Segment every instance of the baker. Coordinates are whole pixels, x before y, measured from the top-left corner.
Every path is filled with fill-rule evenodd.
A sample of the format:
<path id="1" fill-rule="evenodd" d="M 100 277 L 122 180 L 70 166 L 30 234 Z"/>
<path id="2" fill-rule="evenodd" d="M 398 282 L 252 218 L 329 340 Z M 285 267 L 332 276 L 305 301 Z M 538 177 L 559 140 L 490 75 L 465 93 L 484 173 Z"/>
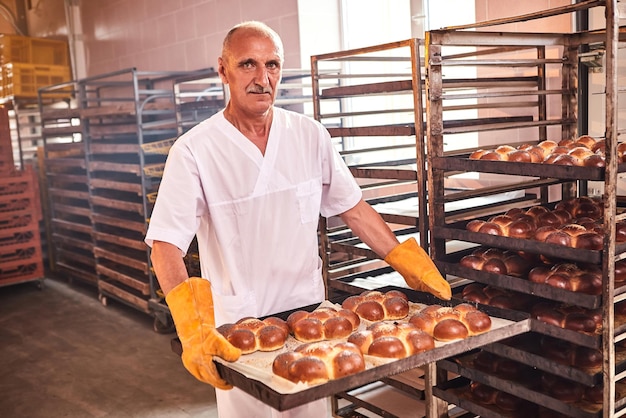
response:
<path id="1" fill-rule="evenodd" d="M 229 88 L 230 100 L 224 109 L 181 136 L 170 149 L 145 241 L 151 247 L 151 259 L 158 282 L 164 293 L 183 348 L 182 362 L 192 375 L 216 388 L 219 417 L 320 417 L 320 410 L 329 410 L 328 400 L 317 401 L 280 413 L 232 386 L 219 377 L 212 356 L 235 362 L 241 353 L 215 331 L 215 326 L 248 316 L 260 317 L 320 302 L 325 298 L 317 231 L 319 216 L 339 216 L 358 237 L 402 275 L 410 287 L 447 299 L 451 297 L 450 286 L 414 238 L 401 243 L 375 210 L 364 201 L 359 187 L 331 142 L 330 135 L 320 123 L 306 116 L 274 107 L 284 59 L 283 43 L 275 31 L 261 22 L 245 22 L 232 28 L 225 37 L 217 68 L 222 81 Z M 202 278 L 189 278 L 183 258 L 194 236 L 197 236 Z"/>

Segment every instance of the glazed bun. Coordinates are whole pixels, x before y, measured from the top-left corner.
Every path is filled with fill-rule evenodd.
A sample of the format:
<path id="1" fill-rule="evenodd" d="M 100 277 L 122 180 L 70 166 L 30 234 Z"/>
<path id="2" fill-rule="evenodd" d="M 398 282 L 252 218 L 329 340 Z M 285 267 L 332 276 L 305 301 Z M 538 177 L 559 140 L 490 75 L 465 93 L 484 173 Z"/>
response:
<path id="1" fill-rule="evenodd" d="M 506 154 L 498 153 L 494 151 L 490 151 L 485 153 L 480 157 L 480 160 L 501 161 L 504 161 L 506 157 Z"/>
<path id="2" fill-rule="evenodd" d="M 594 295 L 600 295 L 602 291 L 602 271 L 596 267 L 580 268 L 576 264 L 566 263 L 560 263 L 552 266 L 539 266 L 531 269 L 528 275 L 528 279 L 533 282 L 547 284 L 551 286 L 570 291 Z"/>
<path id="3" fill-rule="evenodd" d="M 579 383 L 547 373 L 542 373 L 541 378 L 541 387 L 549 396 L 564 402 L 567 403 L 572 403 L 579 402 L 582 398 L 584 394 L 584 387 Z"/>
<path id="4" fill-rule="evenodd" d="M 365 360 L 357 347 L 347 342 L 334 343 L 323 341 L 304 344 L 299 346 L 293 351 L 279 354 L 274 360 L 272 364 L 273 373 L 295 383 L 302 382 L 310 384 L 316 384 L 351 375 L 365 370 Z"/>
<path id="5" fill-rule="evenodd" d="M 439 341 L 452 341 L 483 333 L 491 329 L 491 320 L 489 316 L 472 305 L 463 302 L 455 307 L 443 307 L 436 305 L 425 308 L 410 317 L 409 322 L 432 336 Z"/>
<path id="6" fill-rule="evenodd" d="M 460 265 L 471 269 L 484 271 L 492 273 L 508 275 L 520 277 L 526 274 L 530 270 L 531 265 L 528 261 L 524 259 L 518 254 L 512 251 L 505 251 L 495 248 L 477 248 L 472 253 L 461 258 Z"/>
<path id="7" fill-rule="evenodd" d="M 530 311 L 531 317 L 547 324 L 561 328 L 584 333 L 592 334 L 598 331 L 602 326 L 602 319 L 598 311 L 572 306 L 560 305 L 549 302 L 539 302 L 532 306 Z"/>
<path id="8" fill-rule="evenodd" d="M 476 369 L 490 373 L 509 380 L 515 380 L 521 378 L 524 372 L 528 371 L 530 367 L 520 363 L 500 356 L 487 351 L 482 350 L 473 358 L 473 364 Z"/>
<path id="9" fill-rule="evenodd" d="M 358 295 L 352 295 L 345 299 L 342 304 L 342 308 L 346 309 L 353 312 L 363 319 L 370 321 L 396 320 L 405 318 L 409 313 L 408 297 L 403 292 L 396 290 L 392 290 L 385 293 L 378 291 L 366 291 Z"/>
<path id="10" fill-rule="evenodd" d="M 233 324 L 224 324 L 217 328 L 217 331 L 221 333 L 232 345 L 240 349 L 243 354 L 247 354 L 257 351 L 274 351 L 283 347 L 289 334 L 289 330 L 286 322 L 279 318 L 271 317 L 261 320 L 254 318 L 246 317 Z"/>
<path id="11" fill-rule="evenodd" d="M 348 342 L 353 343 L 364 354 L 385 358 L 391 358 L 398 359 L 417 354 L 435 348 L 434 338 L 413 324 L 406 323 L 377 322 L 370 325 L 364 330 L 355 332 L 348 338 Z"/>
<path id="12" fill-rule="evenodd" d="M 517 162 L 532 162 L 532 157 L 530 152 L 525 150 L 513 150 L 515 151 L 511 151 L 508 155 L 508 161 Z"/>
<path id="13" fill-rule="evenodd" d="M 469 155 L 469 159 L 473 159 L 476 160 L 481 159 L 482 156 L 490 151 L 484 149 L 480 149 L 473 152 Z"/>
<path id="14" fill-rule="evenodd" d="M 598 142 L 596 139 L 588 135 L 583 135 L 579 137 L 578 137 L 575 143 L 577 146 L 581 146 L 591 150 L 595 147 Z"/>
<path id="15" fill-rule="evenodd" d="M 528 295 L 492 286 L 488 286 L 477 283 L 472 283 L 464 287 L 462 293 L 462 297 L 465 301 L 482 304 L 504 309 L 521 310 L 527 310 L 532 298 Z"/>
<path id="16" fill-rule="evenodd" d="M 289 330 L 298 341 L 305 342 L 314 342 L 318 341 L 345 338 L 351 334 L 360 324 L 360 319 L 354 312 L 344 309 L 338 310 L 328 307 L 322 307 L 310 312 L 299 310 L 290 314 L 286 321 Z"/>
<path id="17" fill-rule="evenodd" d="M 583 135 L 576 139 L 564 139 L 558 142 L 550 140 L 544 140 L 535 145 L 528 143 L 515 147 L 508 145 L 501 145 L 493 149 L 478 149 L 470 154 L 469 158 L 475 160 L 485 160 L 529 163 L 541 163 L 557 165 L 595 167 L 605 167 L 605 161 L 604 153 L 605 147 L 605 141 L 596 139 L 587 135 Z M 618 146 L 618 159 L 626 162 L 626 146 L 621 143 Z"/>

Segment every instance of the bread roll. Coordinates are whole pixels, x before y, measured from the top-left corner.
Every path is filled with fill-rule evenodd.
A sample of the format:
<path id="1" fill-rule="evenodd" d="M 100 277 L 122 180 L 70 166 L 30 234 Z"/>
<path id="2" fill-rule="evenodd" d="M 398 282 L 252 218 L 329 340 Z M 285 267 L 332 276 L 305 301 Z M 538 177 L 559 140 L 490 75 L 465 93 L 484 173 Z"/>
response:
<path id="1" fill-rule="evenodd" d="M 274 351 L 283 347 L 287 339 L 289 332 L 286 322 L 279 318 L 275 317 L 271 317 L 261 320 L 255 318 L 245 317 L 233 324 L 224 324 L 217 328 L 217 331 L 221 333 L 232 345 L 240 349 L 243 354 L 247 354 L 257 351 Z"/>
<path id="2" fill-rule="evenodd" d="M 480 311 L 472 305 L 464 303 L 454 307 L 443 307 L 435 305 L 423 309 L 410 317 L 409 322 L 430 335 L 438 341 L 452 341 L 483 333 L 491 329 L 491 318 L 486 314 Z"/>
<path id="3" fill-rule="evenodd" d="M 346 298 L 342 304 L 342 308 L 346 309 L 355 313 L 361 318 L 370 321 L 397 320 L 405 318 L 409 313 L 408 297 L 403 293 L 397 290 L 393 290 L 385 293 L 378 291 L 366 291 L 358 295 L 353 295 Z"/>
<path id="4" fill-rule="evenodd" d="M 579 383 L 547 373 L 542 373 L 541 378 L 541 386 L 543 390 L 545 390 L 548 395 L 563 402 L 570 403 L 578 402 L 582 399 L 584 392 L 584 387 Z"/>
<path id="5" fill-rule="evenodd" d="M 480 270 L 492 273 L 516 276 L 520 277 L 526 274 L 529 270 L 531 266 L 529 262 L 514 252 L 510 251 L 504 251 L 494 248 L 478 248 L 468 255 L 461 258 L 460 265 L 466 267 L 476 270 Z"/>
<path id="6" fill-rule="evenodd" d="M 532 162 L 532 156 L 530 152 L 525 150 L 513 150 L 515 151 L 511 151 L 508 155 L 508 161 L 515 162 Z"/>
<path id="7" fill-rule="evenodd" d="M 364 354 L 385 358 L 393 358 L 398 359 L 424 352 L 435 347 L 434 340 L 431 336 L 413 324 L 404 323 L 400 324 L 387 322 L 376 322 L 367 327 L 365 330 L 355 332 L 348 338 L 348 342 L 353 343 Z"/>
<path id="8" fill-rule="evenodd" d="M 298 347 L 294 351 L 279 354 L 274 360 L 272 366 L 273 373 L 295 383 L 302 382 L 312 384 L 324 383 L 329 380 L 348 376 L 365 370 L 365 360 L 357 347 L 348 342 L 334 343 L 324 341 L 304 344 Z"/>
<path id="9" fill-rule="evenodd" d="M 299 310 L 292 313 L 287 319 L 286 323 L 290 332 L 298 341 L 305 342 L 312 342 L 344 338 L 348 337 L 360 324 L 360 319 L 355 313 L 345 309 L 338 310 L 328 307 L 323 307 L 310 312 Z"/>
<path id="10" fill-rule="evenodd" d="M 588 135 L 583 135 L 579 137 L 578 137 L 575 143 L 588 149 L 591 150 L 595 147 L 598 141 L 594 138 Z"/>
<path id="11" fill-rule="evenodd" d="M 586 167 L 593 167 L 602 168 L 606 166 L 605 156 L 598 154 L 592 154 L 592 155 L 585 157 L 583 161 L 583 165 Z"/>
<path id="12" fill-rule="evenodd" d="M 490 151 L 485 153 L 480 157 L 480 160 L 501 161 L 505 161 L 506 159 L 506 154 L 498 153 L 494 151 Z"/>
<path id="13" fill-rule="evenodd" d="M 559 263 L 552 266 L 539 266 L 531 269 L 528 275 L 528 279 L 535 283 L 547 284 L 554 287 L 570 291 L 594 295 L 600 295 L 602 292 L 602 272 L 598 268 L 590 267 L 586 269 L 581 268 L 574 264 L 570 263 Z"/>
<path id="14" fill-rule="evenodd" d="M 531 307 L 530 311 L 531 317 L 547 324 L 561 328 L 588 334 L 594 334 L 601 328 L 602 322 L 601 316 L 594 310 L 590 310 L 579 307 L 560 305 L 549 302 L 539 302 Z"/>
<path id="15" fill-rule="evenodd" d="M 471 159 L 476 160 L 481 159 L 482 156 L 488 152 L 491 152 L 489 151 L 484 149 L 480 149 L 473 152 L 469 155 L 469 159 Z"/>

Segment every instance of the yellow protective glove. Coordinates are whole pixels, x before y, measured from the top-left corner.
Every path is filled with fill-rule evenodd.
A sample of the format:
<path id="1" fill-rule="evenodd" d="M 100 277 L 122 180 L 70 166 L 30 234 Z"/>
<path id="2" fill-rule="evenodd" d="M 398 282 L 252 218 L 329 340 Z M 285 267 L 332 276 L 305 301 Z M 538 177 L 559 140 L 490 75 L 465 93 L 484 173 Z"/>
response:
<path id="1" fill-rule="evenodd" d="M 182 360 L 185 367 L 194 377 L 219 389 L 232 389 L 230 385 L 220 377 L 213 360 L 213 356 L 217 356 L 227 361 L 236 361 L 241 356 L 241 351 L 228 342 L 215 328 L 213 300 L 209 281 L 198 277 L 192 277 L 173 288 L 165 297 L 175 324 L 177 333 L 183 347 Z"/>
<path id="2" fill-rule="evenodd" d="M 411 238 L 398 245 L 386 256 L 384 260 L 399 273 L 402 275 L 406 282 L 412 289 L 430 293 L 441 299 L 447 300 L 451 299 L 451 289 L 449 284 L 441 275 L 436 266 L 428 254 L 419 246 L 415 238 Z"/>

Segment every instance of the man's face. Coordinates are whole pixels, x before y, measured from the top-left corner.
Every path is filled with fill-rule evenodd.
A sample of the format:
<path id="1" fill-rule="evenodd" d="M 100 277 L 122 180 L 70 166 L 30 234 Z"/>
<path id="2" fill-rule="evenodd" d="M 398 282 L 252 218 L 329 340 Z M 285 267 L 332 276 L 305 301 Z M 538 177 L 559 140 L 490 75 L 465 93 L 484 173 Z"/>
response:
<path id="1" fill-rule="evenodd" d="M 219 58 L 219 72 L 223 82 L 229 85 L 230 95 L 230 105 L 235 111 L 247 113 L 251 115 L 261 115 L 268 111 L 273 104 L 277 93 L 277 87 L 280 82 L 282 73 L 282 66 L 280 50 L 270 38 L 249 31 L 235 34 L 231 42 L 229 52 L 224 56 Z"/>

